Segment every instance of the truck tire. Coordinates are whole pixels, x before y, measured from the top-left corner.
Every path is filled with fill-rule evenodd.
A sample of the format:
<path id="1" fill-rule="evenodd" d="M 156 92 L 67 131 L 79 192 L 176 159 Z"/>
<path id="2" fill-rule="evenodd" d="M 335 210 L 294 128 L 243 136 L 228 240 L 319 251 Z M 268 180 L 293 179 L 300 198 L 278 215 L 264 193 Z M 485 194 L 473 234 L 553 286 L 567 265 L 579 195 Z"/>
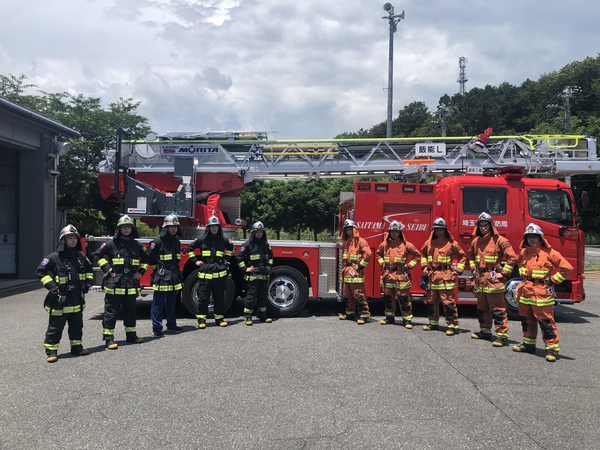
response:
<path id="1" fill-rule="evenodd" d="M 279 266 L 273 268 L 269 281 L 268 292 L 268 308 L 269 314 L 273 317 L 291 317 L 299 313 L 305 306 L 308 299 L 308 282 L 301 272 L 294 268 L 289 266 Z"/>
<path id="2" fill-rule="evenodd" d="M 518 302 L 516 298 L 516 289 L 519 284 L 522 283 L 522 280 L 518 278 L 513 278 L 506 283 L 505 293 L 504 297 L 507 310 L 508 318 L 515 320 L 519 320 L 520 316 L 518 310 Z"/>
<path id="3" fill-rule="evenodd" d="M 198 269 L 196 269 L 187 277 L 183 287 L 181 298 L 182 303 L 192 316 L 196 317 L 199 286 Z M 227 279 L 225 293 L 225 314 L 233 304 L 235 292 L 235 285 L 230 275 Z M 214 313 L 214 303 L 211 296 L 209 303 L 209 317 L 213 317 Z"/>

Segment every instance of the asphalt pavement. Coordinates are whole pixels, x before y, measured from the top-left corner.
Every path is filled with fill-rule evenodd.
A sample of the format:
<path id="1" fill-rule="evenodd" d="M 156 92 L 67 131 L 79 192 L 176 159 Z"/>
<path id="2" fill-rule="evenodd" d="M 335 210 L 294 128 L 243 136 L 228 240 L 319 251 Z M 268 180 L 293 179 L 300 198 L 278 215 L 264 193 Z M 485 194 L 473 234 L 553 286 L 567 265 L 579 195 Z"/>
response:
<path id="1" fill-rule="evenodd" d="M 596 449 L 600 447 L 600 430 L 597 423 L 600 409 L 599 353 L 600 277 L 593 275 L 587 281 L 587 300 L 580 305 L 556 307 L 562 357 L 555 363 L 546 362 L 540 338 L 537 355 L 517 354 L 509 347 L 495 348 L 488 342 L 471 340 L 470 333 L 478 329 L 474 307 L 459 307 L 461 333 L 450 338 L 442 331 L 422 331 L 427 318 L 423 305 L 416 306 L 415 329 L 379 325 L 383 308 L 375 304 L 373 321 L 363 326 L 337 319 L 338 303 L 312 303 L 300 316 L 247 327 L 235 312 L 227 328 L 196 329 L 196 321 L 181 311 L 178 322 L 186 331 L 159 339 L 151 337 L 149 297 L 138 305 L 138 333 L 147 339 L 143 344 L 126 344 L 121 320 L 115 329 L 119 350 L 105 350 L 101 338 L 102 294 L 89 293 L 85 312 L 84 343 L 92 353 L 86 357 L 70 357 L 67 332 L 62 338 L 58 363 L 46 363 L 42 344 L 48 317 L 42 307 L 44 289 L 0 298 L 0 348 L 1 368 L 0 449 L 90 449 L 137 448 L 352 449 L 357 448 L 422 449 Z M 520 342 L 520 323 L 511 320 L 511 344 Z"/>

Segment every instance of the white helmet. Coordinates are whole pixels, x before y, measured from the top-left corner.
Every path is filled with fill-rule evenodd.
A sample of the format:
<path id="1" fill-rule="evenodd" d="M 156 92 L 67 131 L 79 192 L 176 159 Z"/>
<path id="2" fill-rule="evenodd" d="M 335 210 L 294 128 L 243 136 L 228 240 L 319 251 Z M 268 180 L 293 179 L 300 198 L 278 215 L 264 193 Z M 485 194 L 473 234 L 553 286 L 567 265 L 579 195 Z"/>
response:
<path id="1" fill-rule="evenodd" d="M 133 227 L 133 221 L 128 215 L 124 215 L 120 217 L 117 224 L 117 227 L 120 227 L 125 225 L 129 225 Z"/>
<path id="2" fill-rule="evenodd" d="M 479 216 L 477 220 L 477 226 L 480 222 L 485 221 L 486 221 L 490 223 L 491 224 L 493 224 L 493 220 L 491 216 L 491 215 L 486 212 L 482 212 Z"/>
<path id="3" fill-rule="evenodd" d="M 544 235 L 542 230 L 540 226 L 536 224 L 532 223 L 530 223 L 525 229 L 523 236 L 525 238 L 527 234 L 538 235 L 543 238 Z"/>
<path id="4" fill-rule="evenodd" d="M 259 230 L 265 230 L 265 226 L 264 225 L 261 221 L 256 221 L 252 226 L 252 231 Z"/>
<path id="5" fill-rule="evenodd" d="M 392 230 L 401 231 L 405 228 L 405 225 L 401 222 L 394 220 L 390 222 L 388 231 L 394 231 Z"/>
<path id="6" fill-rule="evenodd" d="M 76 236 L 79 240 L 81 237 L 78 231 L 73 225 L 69 224 L 60 231 L 59 240 L 61 240 L 69 236 Z"/>
<path id="7" fill-rule="evenodd" d="M 207 226 L 216 225 L 221 225 L 220 221 L 218 217 L 214 215 L 213 215 L 211 216 L 210 216 L 207 222 Z"/>
<path id="8" fill-rule="evenodd" d="M 344 221 L 343 228 L 354 227 L 352 228 L 357 228 L 357 227 L 356 223 L 353 220 L 347 219 Z"/>
<path id="9" fill-rule="evenodd" d="M 442 218 L 438 218 L 434 220 L 433 225 L 433 229 L 437 229 L 438 228 L 443 229 L 447 229 L 446 221 Z"/>
<path id="10" fill-rule="evenodd" d="M 162 227 L 171 226 L 179 226 L 179 221 L 178 217 L 174 214 L 168 214 L 164 219 L 164 221 Z"/>

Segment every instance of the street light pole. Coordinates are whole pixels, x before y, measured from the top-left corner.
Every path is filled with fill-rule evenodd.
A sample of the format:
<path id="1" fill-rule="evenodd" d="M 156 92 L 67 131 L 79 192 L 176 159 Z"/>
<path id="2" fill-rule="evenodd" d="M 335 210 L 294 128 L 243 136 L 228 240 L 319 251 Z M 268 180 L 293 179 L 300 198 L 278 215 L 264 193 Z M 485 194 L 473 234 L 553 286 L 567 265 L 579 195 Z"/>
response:
<path id="1" fill-rule="evenodd" d="M 383 9 L 388 12 L 388 16 L 381 17 L 389 21 L 389 57 L 388 80 L 388 93 L 387 116 L 387 123 L 386 138 L 392 138 L 392 132 L 393 86 L 393 36 L 397 29 L 397 23 L 404 18 L 404 10 L 399 14 L 394 14 L 394 6 L 390 3 L 385 3 Z"/>

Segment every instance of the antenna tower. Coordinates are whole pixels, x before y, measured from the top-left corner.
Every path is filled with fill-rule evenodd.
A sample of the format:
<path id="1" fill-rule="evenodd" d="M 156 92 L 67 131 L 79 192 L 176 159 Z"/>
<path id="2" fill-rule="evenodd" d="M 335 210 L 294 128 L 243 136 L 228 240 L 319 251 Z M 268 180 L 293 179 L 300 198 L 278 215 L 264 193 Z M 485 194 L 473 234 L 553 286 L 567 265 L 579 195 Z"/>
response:
<path id="1" fill-rule="evenodd" d="M 459 91 L 461 95 L 465 95 L 465 85 L 468 80 L 465 70 L 468 59 L 465 57 L 460 57 L 459 60 L 459 70 L 460 68 L 458 82 L 460 87 Z"/>

